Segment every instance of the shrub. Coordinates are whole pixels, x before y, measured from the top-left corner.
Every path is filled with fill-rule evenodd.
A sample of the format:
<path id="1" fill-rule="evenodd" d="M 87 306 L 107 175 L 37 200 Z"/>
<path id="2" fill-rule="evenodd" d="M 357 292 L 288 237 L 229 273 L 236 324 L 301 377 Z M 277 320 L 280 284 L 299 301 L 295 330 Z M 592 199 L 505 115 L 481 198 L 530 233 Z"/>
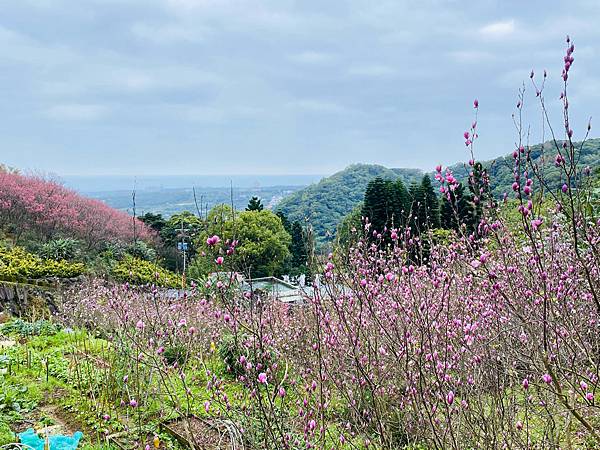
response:
<path id="1" fill-rule="evenodd" d="M 142 259 L 148 261 L 154 261 L 157 256 L 156 251 L 145 242 L 143 241 L 137 241 L 133 244 L 129 245 L 126 249 L 126 253 L 136 258 Z"/>
<path id="2" fill-rule="evenodd" d="M 76 239 L 66 238 L 64 239 L 58 239 L 52 240 L 42 245 L 38 253 L 44 258 L 60 261 L 61 260 L 71 260 L 76 257 L 79 249 L 79 243 Z"/>
<path id="3" fill-rule="evenodd" d="M 7 335 L 18 335 L 22 337 L 31 336 L 52 336 L 56 334 L 60 331 L 60 327 L 56 324 L 47 320 L 40 320 L 33 322 L 28 322 L 21 319 L 16 319 L 0 326 L 0 333 Z"/>
<path id="4" fill-rule="evenodd" d="M 66 278 L 72 278 L 81 275 L 85 270 L 85 266 L 81 263 L 73 263 L 62 260 L 58 261 L 50 259 L 43 259 L 38 256 L 28 252 L 20 247 L 7 248 L 5 247 L 0 247 L 0 279 L 11 280 L 24 278 L 29 279 L 35 279 L 51 277 Z"/>
<path id="5" fill-rule="evenodd" d="M 180 345 L 176 344 L 166 348 L 163 355 L 165 360 L 169 365 L 174 365 L 176 362 L 179 367 L 184 365 L 187 359 L 188 354 L 188 350 L 184 345 Z"/>
<path id="6" fill-rule="evenodd" d="M 125 255 L 125 257 L 114 266 L 112 270 L 112 274 L 118 281 L 129 282 L 135 284 L 154 284 L 165 287 L 177 287 L 181 285 L 181 279 L 178 275 L 163 268 L 154 263 L 137 258 L 130 255 Z"/>

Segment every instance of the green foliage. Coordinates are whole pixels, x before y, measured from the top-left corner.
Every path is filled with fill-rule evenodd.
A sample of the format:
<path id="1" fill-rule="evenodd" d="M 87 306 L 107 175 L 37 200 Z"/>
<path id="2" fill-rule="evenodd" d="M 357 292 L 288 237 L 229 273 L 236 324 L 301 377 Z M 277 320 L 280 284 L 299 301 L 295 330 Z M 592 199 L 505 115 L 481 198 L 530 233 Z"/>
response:
<path id="1" fill-rule="evenodd" d="M 386 182 L 383 178 L 377 177 L 368 184 L 365 192 L 363 204 L 362 215 L 370 220 L 371 227 L 371 231 L 383 232 L 390 219 L 390 202 L 391 198 L 389 197 L 390 191 Z"/>
<path id="2" fill-rule="evenodd" d="M 162 214 L 156 214 L 149 212 L 138 218 L 151 228 L 156 231 L 160 233 L 167 223 L 167 221 L 163 218 Z"/>
<path id="3" fill-rule="evenodd" d="M 201 232 L 204 227 L 203 221 L 194 214 L 188 211 L 184 211 L 182 212 L 171 216 L 161 229 L 160 235 L 165 244 L 174 246 L 180 238 L 179 236 L 183 227 L 185 233 L 193 238 L 197 236 Z"/>
<path id="4" fill-rule="evenodd" d="M 294 193 L 283 199 L 275 209 L 283 213 L 292 221 L 307 221 L 313 225 L 318 243 L 323 244 L 333 237 L 333 231 L 347 214 L 362 200 L 368 183 L 377 177 L 390 180 L 401 179 L 407 186 L 419 180 L 423 175 L 421 171 L 414 169 L 390 169 L 375 165 L 357 164 Z M 482 176 L 484 169 L 491 180 L 491 195 L 499 199 L 504 192 L 512 192 L 514 160 L 511 154 L 491 160 L 482 162 L 480 170 L 458 163 L 450 167 L 455 177 L 467 185 L 469 172 L 474 169 L 476 178 Z M 544 148 L 545 157 L 543 167 L 544 175 L 551 190 L 557 191 L 564 182 L 559 171 L 553 164 L 555 152 L 552 143 L 545 143 Z M 583 144 L 576 144 L 581 150 L 578 165 L 581 168 L 588 166 L 593 168 L 600 166 L 600 139 L 590 139 Z M 531 155 L 532 163 L 542 166 L 542 145 L 531 146 Z M 480 212 L 475 210 L 476 222 Z M 479 205 L 484 203 L 482 198 Z"/>
<path id="5" fill-rule="evenodd" d="M 234 254 L 225 257 L 225 268 L 245 273 L 250 272 L 253 277 L 269 276 L 278 275 L 285 266 L 286 261 L 290 256 L 289 247 L 291 243 L 291 238 L 284 228 L 280 218 L 270 210 L 254 211 L 244 211 L 236 215 L 228 205 L 219 205 L 210 211 L 208 218 L 208 229 L 200 237 L 198 245 L 205 241 L 208 236 L 219 235 L 222 240 L 237 240 L 238 244 Z M 214 254 L 198 255 L 192 265 L 196 268 L 203 268 L 209 271 L 215 271 Z"/>
<path id="6" fill-rule="evenodd" d="M 177 363 L 180 367 L 184 365 L 187 359 L 188 353 L 187 348 L 183 345 L 173 345 L 165 348 L 163 355 L 166 362 L 170 365 Z"/>
<path id="7" fill-rule="evenodd" d="M 290 234 L 291 234 L 291 230 L 292 224 L 284 213 L 280 211 L 277 211 L 276 214 L 280 219 L 285 230 Z"/>
<path id="8" fill-rule="evenodd" d="M 415 225 L 416 230 L 421 231 L 428 229 L 433 229 L 440 228 L 440 223 L 439 200 L 433 188 L 429 175 L 425 175 L 422 180 L 421 184 L 413 195 L 413 203 L 412 208 L 416 220 Z"/>
<path id="9" fill-rule="evenodd" d="M 28 388 L 25 384 L 8 382 L 4 380 L 0 383 L 0 419 L 9 421 L 13 421 L 21 419 L 25 413 L 32 411 L 37 406 L 37 402 L 29 398 L 28 393 Z"/>
<path id="10" fill-rule="evenodd" d="M 227 334 L 222 337 L 218 349 L 219 354 L 230 373 L 236 377 L 245 373 L 245 369 L 240 362 L 240 357 L 245 354 L 242 347 L 233 334 Z"/>
<path id="11" fill-rule="evenodd" d="M 7 280 L 34 279 L 54 277 L 63 278 L 72 278 L 81 275 L 85 270 L 84 264 L 68 262 L 63 260 L 58 261 L 50 259 L 43 259 L 38 256 L 28 252 L 20 247 L 0 247 L 0 279 Z"/>
<path id="12" fill-rule="evenodd" d="M 447 245 L 454 241 L 456 237 L 453 232 L 454 231 L 447 229 L 439 228 L 432 231 L 432 239 L 435 244 Z"/>
<path id="13" fill-rule="evenodd" d="M 0 334 L 9 335 L 16 335 L 21 337 L 34 336 L 52 336 L 56 334 L 60 331 L 60 326 L 48 320 L 40 320 L 33 322 L 28 322 L 18 318 L 0 325 Z"/>
<path id="14" fill-rule="evenodd" d="M 181 277 L 174 273 L 169 271 L 154 263 L 127 255 L 112 268 L 112 275 L 118 280 L 124 282 L 129 282 L 135 284 L 154 284 L 165 287 L 177 287 L 181 286 Z"/>
<path id="15" fill-rule="evenodd" d="M 126 247 L 126 253 L 136 258 L 142 259 L 148 261 L 155 261 L 157 257 L 156 251 L 145 242 L 139 240 L 134 243 Z"/>
<path id="16" fill-rule="evenodd" d="M 491 194 L 496 198 L 500 198 L 503 194 L 512 192 L 514 160 L 511 154 L 490 160 L 481 162 L 482 168 L 486 170 L 491 182 Z M 531 164 L 539 166 L 540 170 L 544 170 L 544 178 L 549 189 L 557 192 L 565 181 L 559 169 L 554 166 L 554 158 L 557 152 L 553 142 L 546 142 L 543 146 L 539 144 L 531 146 Z M 582 148 L 578 156 L 577 166 L 581 169 L 587 166 L 592 168 L 600 166 L 600 138 L 587 140 L 583 145 L 575 143 L 576 148 Z M 469 172 L 471 168 L 460 163 L 450 167 L 455 177 L 463 181 L 467 181 Z M 562 146 L 562 141 L 558 141 L 558 145 Z"/>
<path id="17" fill-rule="evenodd" d="M 42 245 L 38 252 L 41 257 L 58 261 L 63 260 L 72 260 L 78 255 L 80 244 L 76 239 L 65 238 L 63 239 L 54 239 Z"/>
<path id="18" fill-rule="evenodd" d="M 401 179 L 405 185 L 422 178 L 422 172 L 417 169 L 390 169 L 377 165 L 355 164 L 329 177 L 323 178 L 319 183 L 309 186 L 286 197 L 277 205 L 276 210 L 282 212 L 292 221 L 298 221 L 303 223 L 307 220 L 313 227 L 317 244 L 323 244 L 334 237 L 339 223 L 359 203 L 363 200 L 365 190 L 369 182 L 378 177 L 391 180 Z"/>
<path id="19" fill-rule="evenodd" d="M 3 446 L 17 441 L 15 433 L 13 433 L 8 425 L 9 424 L 3 423 L 5 422 L 0 421 L 0 446 Z"/>
<path id="20" fill-rule="evenodd" d="M 259 197 L 253 196 L 249 201 L 247 208 L 246 206 L 246 211 L 261 211 L 265 208 L 264 207 Z"/>
<path id="21" fill-rule="evenodd" d="M 458 184 L 454 191 L 450 191 L 448 195 L 443 195 L 441 199 L 441 227 L 448 230 L 454 230 L 458 231 L 463 224 L 468 233 L 473 232 L 476 226 L 476 219 L 475 210 L 471 196 L 466 193 L 462 184 Z"/>
<path id="22" fill-rule="evenodd" d="M 337 229 L 337 244 L 343 248 L 347 248 L 358 240 L 363 235 L 362 222 L 362 214 L 363 204 L 359 203 L 348 215 L 346 215 L 342 220 Z"/>
<path id="23" fill-rule="evenodd" d="M 368 219 L 371 225 L 370 230 L 373 231 L 383 232 L 385 228 L 397 228 L 403 226 L 406 222 L 409 211 L 411 206 L 409 194 L 406 189 L 403 182 L 399 179 L 395 181 L 387 180 L 377 177 L 368 184 L 365 193 L 362 209 L 362 216 Z"/>
<path id="24" fill-rule="evenodd" d="M 291 231 L 291 243 L 290 248 L 291 256 L 292 274 L 301 273 L 307 274 L 308 270 L 307 263 L 308 259 L 308 255 L 306 239 L 301 224 L 297 221 L 292 224 Z"/>

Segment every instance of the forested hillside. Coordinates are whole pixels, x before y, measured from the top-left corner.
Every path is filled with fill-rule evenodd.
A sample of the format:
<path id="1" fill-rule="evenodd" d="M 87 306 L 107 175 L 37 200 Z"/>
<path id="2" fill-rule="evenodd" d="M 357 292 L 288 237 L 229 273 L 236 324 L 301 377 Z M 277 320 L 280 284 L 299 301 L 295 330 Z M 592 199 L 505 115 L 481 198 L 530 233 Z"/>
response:
<path id="1" fill-rule="evenodd" d="M 489 161 L 481 162 L 487 168 L 490 176 L 493 195 L 500 197 L 505 192 L 511 192 L 511 186 L 514 180 L 513 172 L 514 162 L 512 153 Z M 555 157 L 557 153 L 555 146 L 552 142 L 546 142 L 543 147 L 540 143 L 531 147 L 531 157 L 533 161 L 543 168 L 545 181 L 550 189 L 555 190 L 560 188 L 564 182 L 560 180 L 559 169 L 555 167 Z M 587 140 L 583 145 L 577 144 L 577 148 L 581 147 L 581 151 L 579 155 L 578 165 L 582 168 L 586 167 L 595 168 L 600 166 L 600 138 Z M 455 177 L 462 181 L 466 180 L 468 167 L 463 163 L 459 163 L 450 167 L 454 173 Z M 558 145 L 562 145 L 561 141 Z"/>
<path id="2" fill-rule="evenodd" d="M 314 228 L 317 242 L 322 243 L 333 237 L 337 226 L 342 220 L 363 198 L 367 184 L 376 177 L 393 180 L 400 178 L 408 188 L 413 182 L 420 182 L 424 172 L 418 169 L 388 168 L 379 165 L 355 164 L 329 177 L 324 178 L 319 182 L 293 193 L 282 200 L 275 210 L 282 212 L 293 221 L 301 221 L 308 220 Z M 487 168 L 490 174 L 493 195 L 500 196 L 505 192 L 511 192 L 514 179 L 512 172 L 514 166 L 512 153 L 505 156 L 482 162 L 483 166 Z M 544 175 L 550 188 L 557 189 L 562 185 L 558 170 L 554 165 L 556 150 L 551 142 L 544 144 L 544 155 L 542 159 L 542 144 L 532 146 L 531 153 L 532 159 L 541 164 L 543 158 Z M 590 139 L 583 144 L 578 166 L 594 168 L 600 166 L 600 139 Z M 450 166 L 456 178 L 466 184 L 468 167 L 467 163 L 458 163 Z"/>
<path id="3" fill-rule="evenodd" d="M 284 198 L 275 209 L 286 215 L 290 221 L 310 221 L 314 228 L 316 238 L 318 242 L 323 242 L 334 236 L 338 225 L 342 218 L 350 212 L 354 206 L 362 200 L 367 184 L 373 179 L 377 177 L 394 180 L 400 178 L 407 185 L 420 180 L 424 173 L 417 169 L 391 169 L 379 165 L 355 164 L 343 170 L 323 179 L 318 183 L 309 186 Z"/>

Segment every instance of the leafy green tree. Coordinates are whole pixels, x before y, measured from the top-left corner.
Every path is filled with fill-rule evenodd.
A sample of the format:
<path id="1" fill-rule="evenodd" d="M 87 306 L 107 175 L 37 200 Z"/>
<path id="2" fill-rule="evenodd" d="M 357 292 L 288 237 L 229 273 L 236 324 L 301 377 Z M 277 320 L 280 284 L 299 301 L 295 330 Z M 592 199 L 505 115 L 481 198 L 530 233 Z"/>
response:
<path id="1" fill-rule="evenodd" d="M 225 242 L 238 241 L 234 254 L 225 255 L 224 269 L 246 273 L 254 277 L 281 275 L 287 261 L 291 255 L 289 248 L 291 244 L 291 237 L 286 231 L 280 218 L 271 211 L 267 210 L 257 211 L 244 211 L 237 214 L 226 205 L 218 205 L 209 212 L 207 227 L 195 242 L 201 246 L 208 236 L 217 235 Z M 213 258 L 212 254 L 196 256 L 204 259 Z M 202 267 L 210 267 L 210 270 L 216 270 L 215 265 L 206 264 Z M 201 260 L 194 264 L 201 266 Z"/>
<path id="2" fill-rule="evenodd" d="M 363 207 L 362 203 L 356 206 L 352 211 L 343 218 L 337 229 L 337 243 L 342 248 L 347 248 L 358 240 L 363 234 L 362 213 Z"/>
<path id="3" fill-rule="evenodd" d="M 171 216 L 161 229 L 160 235 L 166 245 L 175 246 L 181 239 L 181 230 L 183 226 L 185 235 L 192 239 L 196 237 L 204 227 L 204 222 L 194 214 L 188 211 L 185 211 Z"/>
<path id="4" fill-rule="evenodd" d="M 156 214 L 148 212 L 138 218 L 151 228 L 156 231 L 160 233 L 167 223 L 167 222 L 164 218 L 160 213 Z"/>
<path id="5" fill-rule="evenodd" d="M 186 253 L 186 258 L 193 258 L 196 251 L 195 241 L 205 227 L 204 221 L 189 211 L 182 211 L 184 212 L 172 215 L 161 228 L 160 235 L 164 247 L 160 252 L 165 261 L 165 265 L 171 270 L 180 270 L 183 265 L 183 255 L 177 249 L 177 244 L 182 241 L 184 235 L 185 240 L 188 244 L 188 249 Z M 182 232 L 182 225 L 183 227 L 183 235 Z"/>
<path id="6" fill-rule="evenodd" d="M 259 197 L 253 196 L 249 201 L 247 208 L 246 206 L 246 211 L 262 211 L 264 208 L 262 203 Z"/>

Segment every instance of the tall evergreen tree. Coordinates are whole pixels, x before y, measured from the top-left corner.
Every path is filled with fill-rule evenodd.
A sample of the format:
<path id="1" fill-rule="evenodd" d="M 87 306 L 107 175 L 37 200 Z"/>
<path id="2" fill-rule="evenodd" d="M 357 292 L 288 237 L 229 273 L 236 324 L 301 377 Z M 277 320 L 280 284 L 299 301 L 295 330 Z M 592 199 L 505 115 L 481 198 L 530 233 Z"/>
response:
<path id="1" fill-rule="evenodd" d="M 308 257 L 305 238 L 301 224 L 297 221 L 292 223 L 291 234 L 291 242 L 290 249 L 292 257 L 292 267 L 300 272 L 304 272 Z"/>
<path id="2" fill-rule="evenodd" d="M 440 228 L 440 220 L 439 201 L 435 193 L 429 176 L 425 174 L 420 185 L 414 184 L 410 186 L 409 195 L 411 202 L 412 219 L 410 225 L 414 233 L 419 233 L 428 229 Z"/>
<path id="3" fill-rule="evenodd" d="M 389 189 L 387 183 L 382 178 L 378 177 L 368 183 L 365 193 L 362 214 L 363 216 L 368 218 L 371 225 L 371 231 L 376 230 L 374 231 L 382 232 L 388 223 L 388 195 Z"/>
<path id="4" fill-rule="evenodd" d="M 259 197 L 253 196 L 249 201 L 247 208 L 246 206 L 246 211 L 262 211 L 264 208 L 261 201 Z"/>
<path id="5" fill-rule="evenodd" d="M 421 184 L 421 190 L 423 193 L 424 202 L 426 210 L 427 218 L 427 225 L 431 228 L 440 228 L 440 206 L 439 202 L 438 197 L 433 189 L 433 185 L 431 183 L 431 179 L 429 175 L 425 175 Z"/>
<path id="6" fill-rule="evenodd" d="M 410 211 L 411 203 L 409 193 L 400 178 L 394 182 L 390 182 L 388 189 L 390 192 L 389 196 L 390 198 L 388 213 L 391 221 L 393 221 L 393 226 L 397 228 L 402 227 L 406 224 L 407 218 Z"/>
<path id="7" fill-rule="evenodd" d="M 418 221 L 418 214 L 421 194 L 420 193 L 420 186 L 413 182 L 409 188 L 408 195 L 409 212 L 407 215 L 407 224 L 411 229 L 413 233 L 417 233 L 420 228 Z"/>
<path id="8" fill-rule="evenodd" d="M 459 230 L 463 224 L 469 233 L 474 230 L 475 222 L 475 211 L 471 196 L 466 193 L 462 184 L 458 184 L 454 191 L 450 191 L 449 196 L 449 200 L 447 195 L 442 196 L 441 203 L 441 227 L 447 229 Z"/>
<path id="9" fill-rule="evenodd" d="M 275 213 L 280 219 L 285 230 L 291 235 L 292 231 L 292 225 L 287 217 L 283 212 L 279 211 Z"/>

